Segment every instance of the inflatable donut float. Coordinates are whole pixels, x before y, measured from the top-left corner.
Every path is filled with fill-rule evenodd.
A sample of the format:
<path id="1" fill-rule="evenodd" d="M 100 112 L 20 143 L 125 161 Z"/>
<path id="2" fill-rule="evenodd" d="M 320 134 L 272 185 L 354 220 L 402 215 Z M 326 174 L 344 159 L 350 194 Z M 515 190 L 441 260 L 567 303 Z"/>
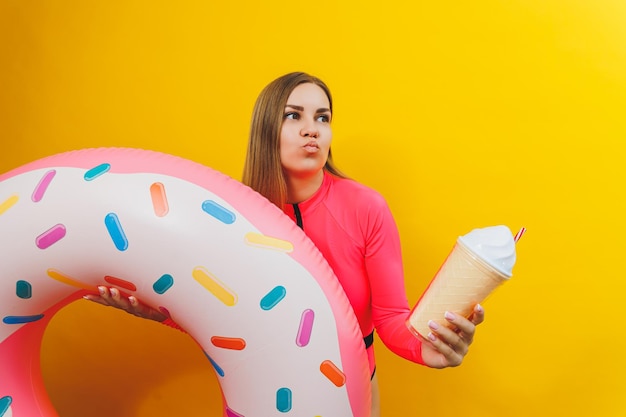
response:
<path id="1" fill-rule="evenodd" d="M 135 149 L 99 148 L 63 153 L 32 162 L 0 176 L 0 417 L 57 416 L 43 385 L 39 357 L 44 328 L 57 310 L 103 285 L 115 287 L 167 312 L 202 348 L 218 376 L 227 417 L 280 416 L 368 417 L 370 404 L 369 369 L 361 332 L 348 300 L 326 261 L 305 234 L 275 206 L 246 186 L 210 168 L 172 155 Z"/>

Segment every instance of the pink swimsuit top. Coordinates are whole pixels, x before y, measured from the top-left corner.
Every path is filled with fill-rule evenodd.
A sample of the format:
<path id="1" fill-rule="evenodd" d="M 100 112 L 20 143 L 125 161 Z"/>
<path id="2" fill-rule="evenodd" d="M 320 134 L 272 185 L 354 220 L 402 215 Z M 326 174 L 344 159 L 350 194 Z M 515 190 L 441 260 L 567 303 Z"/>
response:
<path id="1" fill-rule="evenodd" d="M 405 291 L 401 249 L 398 231 L 390 210 L 384 198 L 377 192 L 352 180 L 338 178 L 325 171 L 321 188 L 310 198 L 298 204 L 286 204 L 283 211 L 298 224 L 315 244 L 329 263 L 343 287 L 354 310 L 364 336 L 370 335 L 375 329 L 384 344 L 393 352 L 410 361 L 423 364 L 421 353 L 421 341 L 410 332 L 405 324 L 410 311 Z M 372 374 L 375 369 L 373 348 L 369 347 L 368 352 Z"/>

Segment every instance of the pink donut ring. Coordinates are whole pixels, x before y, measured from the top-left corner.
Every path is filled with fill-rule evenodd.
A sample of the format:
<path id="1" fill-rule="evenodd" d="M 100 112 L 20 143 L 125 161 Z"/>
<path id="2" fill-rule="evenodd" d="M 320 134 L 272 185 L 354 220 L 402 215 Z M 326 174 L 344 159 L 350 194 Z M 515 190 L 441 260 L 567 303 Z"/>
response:
<path id="1" fill-rule="evenodd" d="M 369 368 L 360 329 L 348 300 L 326 261 L 305 234 L 276 207 L 246 186 L 210 168 L 166 154 L 134 149 L 100 148 L 63 153 L 33 162 L 0 176 L 0 400 L 0 417 L 56 416 L 42 382 L 39 360 L 41 340 L 47 323 L 57 310 L 100 285 L 114 286 L 137 297 L 155 308 L 166 308 L 172 316 L 201 346 L 217 373 L 228 417 L 277 416 L 369 416 L 370 398 Z"/>

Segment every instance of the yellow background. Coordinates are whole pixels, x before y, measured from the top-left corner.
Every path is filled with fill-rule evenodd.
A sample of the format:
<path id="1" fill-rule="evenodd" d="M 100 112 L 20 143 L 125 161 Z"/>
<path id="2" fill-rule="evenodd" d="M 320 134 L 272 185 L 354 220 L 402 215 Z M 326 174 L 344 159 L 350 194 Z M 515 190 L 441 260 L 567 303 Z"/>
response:
<path id="1" fill-rule="evenodd" d="M 462 367 L 433 371 L 392 356 L 379 341 L 377 352 L 385 416 L 625 416 L 626 340 L 623 335 L 623 294 L 626 289 L 623 261 L 626 211 L 623 167 L 626 151 L 626 3 L 622 0 L 401 1 L 283 2 L 274 0 L 210 1 L 1 1 L 0 7 L 0 168 L 3 172 L 52 153 L 87 147 L 116 146 L 148 148 L 190 158 L 240 179 L 252 104 L 264 84 L 287 71 L 302 70 L 321 76 L 335 95 L 334 150 L 339 166 L 356 179 L 379 190 L 389 200 L 403 239 L 408 297 L 414 304 L 458 236 L 476 227 L 505 223 L 514 231 L 527 226 L 529 230 L 519 243 L 514 277 L 486 302 L 487 316 Z M 56 315 L 43 342 L 43 370 L 49 393 L 61 416 L 114 416 L 219 415 L 220 397 L 217 381 L 199 349 L 185 334 L 80 300 Z"/>

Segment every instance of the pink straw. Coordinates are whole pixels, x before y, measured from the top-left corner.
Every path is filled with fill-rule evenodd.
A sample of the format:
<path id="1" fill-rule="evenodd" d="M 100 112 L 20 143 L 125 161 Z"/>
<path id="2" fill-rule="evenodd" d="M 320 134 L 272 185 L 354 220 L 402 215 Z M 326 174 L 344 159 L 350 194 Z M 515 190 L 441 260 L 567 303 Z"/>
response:
<path id="1" fill-rule="evenodd" d="M 518 241 L 526 231 L 526 228 L 524 227 L 522 227 L 514 237 L 514 242 L 517 243 Z"/>

